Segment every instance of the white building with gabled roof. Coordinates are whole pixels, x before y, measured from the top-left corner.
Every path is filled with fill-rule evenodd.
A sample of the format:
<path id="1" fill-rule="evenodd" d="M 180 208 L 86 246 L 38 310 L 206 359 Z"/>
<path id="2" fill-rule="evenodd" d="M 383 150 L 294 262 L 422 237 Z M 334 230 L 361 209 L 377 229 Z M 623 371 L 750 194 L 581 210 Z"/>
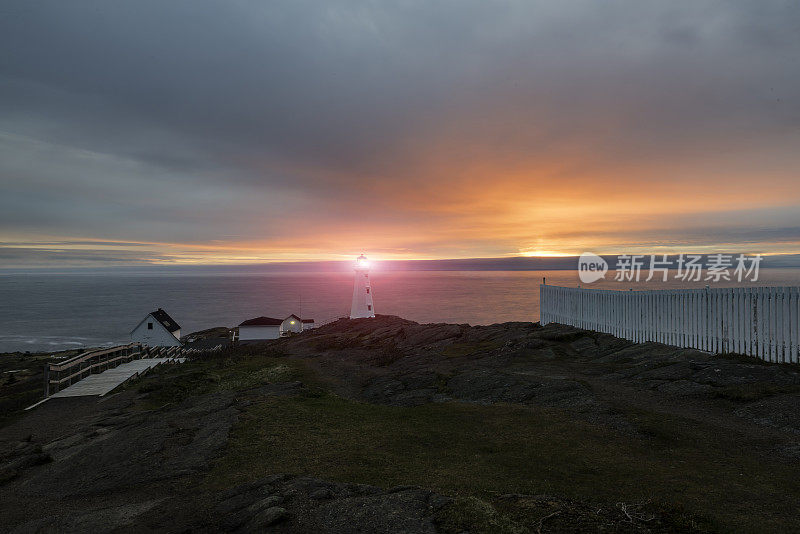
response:
<path id="1" fill-rule="evenodd" d="M 275 339 L 314 328 L 315 324 L 314 319 L 302 319 L 298 316 L 293 314 L 283 319 L 262 316 L 247 320 L 241 323 L 238 327 L 238 341 L 251 341 Z"/>
<path id="2" fill-rule="evenodd" d="M 280 337 L 282 321 L 283 320 L 269 317 L 262 316 L 244 321 L 238 326 L 238 341 L 250 341 L 276 339 Z"/>
<path id="3" fill-rule="evenodd" d="M 164 346 L 166 347 L 181 346 L 180 337 L 180 325 L 175 321 L 163 309 L 159 309 L 148 314 L 130 333 L 131 341 L 152 347 Z"/>
<path id="4" fill-rule="evenodd" d="M 303 320 L 296 315 L 292 314 L 283 320 L 281 324 L 280 331 L 280 336 L 287 336 L 293 334 L 302 332 L 304 328 Z"/>

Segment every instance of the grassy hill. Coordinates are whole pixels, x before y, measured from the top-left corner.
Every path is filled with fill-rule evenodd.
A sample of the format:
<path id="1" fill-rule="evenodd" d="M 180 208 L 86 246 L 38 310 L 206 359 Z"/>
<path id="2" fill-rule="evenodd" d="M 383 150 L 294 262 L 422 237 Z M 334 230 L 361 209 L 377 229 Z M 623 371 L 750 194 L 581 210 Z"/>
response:
<path id="1" fill-rule="evenodd" d="M 796 503 L 800 493 L 800 376 L 796 367 L 768 365 L 738 356 L 721 357 L 654 344 L 638 344 L 565 326 L 512 323 L 482 327 L 462 325 L 421 325 L 391 316 L 370 320 L 344 320 L 293 337 L 215 352 L 181 365 L 162 368 L 105 399 L 53 400 L 0 428 L 2 455 L 0 497 L 13 505 L 0 512 L 0 523 L 35 530 L 58 525 L 59 529 L 232 531 L 273 530 L 277 532 L 532 532 L 598 530 L 615 532 L 790 531 L 796 526 Z"/>

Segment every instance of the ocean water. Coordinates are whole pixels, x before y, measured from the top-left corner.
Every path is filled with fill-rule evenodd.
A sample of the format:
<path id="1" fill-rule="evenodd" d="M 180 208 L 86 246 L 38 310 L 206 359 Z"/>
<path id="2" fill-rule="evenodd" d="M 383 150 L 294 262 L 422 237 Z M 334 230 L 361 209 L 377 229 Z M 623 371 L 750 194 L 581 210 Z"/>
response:
<path id="1" fill-rule="evenodd" d="M 348 314 L 352 292 L 352 274 L 347 272 L 311 273 L 223 272 L 209 273 L 126 273 L 14 274 L 0 275 L 0 352 L 21 351 L 53 351 L 72 348 L 102 346 L 128 342 L 129 333 L 147 313 L 159 307 L 164 308 L 182 326 L 182 334 L 216 326 L 234 326 L 247 319 L 260 315 L 284 317 L 292 313 L 321 322 L 326 322 Z M 484 324 L 511 321 L 537 321 L 539 317 L 538 290 L 543 277 L 552 285 L 577 286 L 579 282 L 576 271 L 374 271 L 371 275 L 376 313 L 397 315 L 415 321 Z M 686 283 L 673 280 L 632 283 L 614 283 L 612 271 L 605 280 L 590 287 L 613 289 L 666 289 L 704 286 L 706 282 Z M 762 269 L 759 282 L 746 285 L 769 286 L 800 286 L 800 269 Z M 736 282 L 724 282 L 714 287 L 737 286 Z"/>

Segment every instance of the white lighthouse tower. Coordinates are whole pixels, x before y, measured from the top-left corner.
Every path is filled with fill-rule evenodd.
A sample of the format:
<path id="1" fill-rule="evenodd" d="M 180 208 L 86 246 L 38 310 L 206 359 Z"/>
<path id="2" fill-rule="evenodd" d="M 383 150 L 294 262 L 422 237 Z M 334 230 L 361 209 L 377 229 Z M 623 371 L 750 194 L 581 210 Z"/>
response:
<path id="1" fill-rule="evenodd" d="M 371 290 L 369 278 L 369 263 L 366 257 L 362 254 L 356 259 L 353 295 L 350 316 L 351 319 L 360 318 L 374 318 L 373 297 Z"/>

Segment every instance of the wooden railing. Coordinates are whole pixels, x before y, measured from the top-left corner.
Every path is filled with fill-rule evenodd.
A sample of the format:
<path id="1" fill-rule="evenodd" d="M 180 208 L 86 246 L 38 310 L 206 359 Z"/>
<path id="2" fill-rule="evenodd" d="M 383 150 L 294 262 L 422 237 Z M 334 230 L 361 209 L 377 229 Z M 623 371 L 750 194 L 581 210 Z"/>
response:
<path id="1" fill-rule="evenodd" d="M 99 373 L 135 359 L 164 358 L 177 358 L 199 353 L 204 351 L 188 349 L 181 346 L 167 347 L 149 347 L 136 342 L 126 345 L 117 346 L 105 349 L 95 349 L 80 354 L 62 362 L 46 364 L 44 368 L 44 394 L 45 398 L 58 391 L 73 384 L 91 374 Z"/>
<path id="2" fill-rule="evenodd" d="M 184 347 L 153 347 L 143 346 L 142 351 L 142 358 L 167 358 L 179 356 L 185 352 Z"/>
<path id="3" fill-rule="evenodd" d="M 91 374 L 99 373 L 125 362 L 140 358 L 143 352 L 142 345 L 137 343 L 103 349 L 91 350 L 59 363 L 47 363 L 44 368 L 44 393 L 45 397 L 60 390 L 64 387 L 72 384 Z"/>

